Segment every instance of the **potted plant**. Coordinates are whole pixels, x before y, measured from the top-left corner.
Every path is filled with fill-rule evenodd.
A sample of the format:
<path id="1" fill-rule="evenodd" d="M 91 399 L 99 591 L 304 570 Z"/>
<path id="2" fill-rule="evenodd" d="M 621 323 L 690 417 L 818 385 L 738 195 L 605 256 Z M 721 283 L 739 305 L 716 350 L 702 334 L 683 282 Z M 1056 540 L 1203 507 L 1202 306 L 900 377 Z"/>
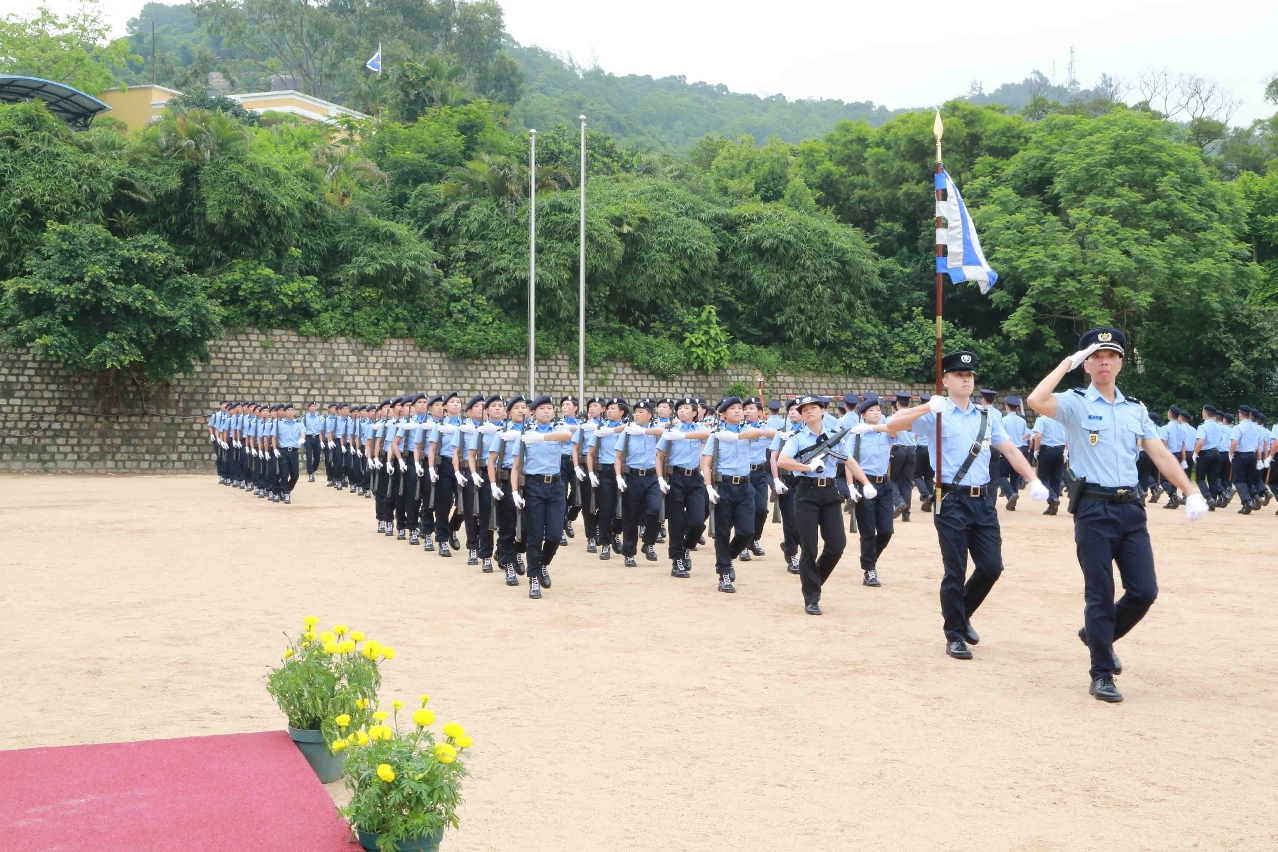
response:
<path id="1" fill-rule="evenodd" d="M 378 662 L 394 658 L 395 651 L 372 640 L 365 641 L 364 635 L 339 624 L 331 630 L 316 635 L 317 618 L 309 615 L 304 621 L 304 631 L 284 652 L 282 663 L 267 676 L 267 690 L 287 718 L 289 734 L 324 784 L 341 778 L 346 755 L 331 750 L 330 744 L 338 738 L 338 719 L 355 730 L 367 724 L 371 719 L 381 681 Z"/>
<path id="2" fill-rule="evenodd" d="M 439 847 L 445 828 L 459 826 L 456 810 L 461 802 L 460 783 L 467 774 L 462 754 L 473 742 L 456 722 L 443 725 L 443 739 L 437 742 L 431 728 L 436 715 L 425 707 L 430 697 L 422 695 L 420 708 L 412 713 L 413 728 L 408 734 L 399 730 L 398 715 L 404 703 L 393 701 L 394 717 L 390 726 L 384 724 L 389 715 L 383 711 L 373 713 L 373 723 L 364 730 L 341 730 L 346 738 L 332 743 L 334 750 L 347 752 L 346 785 L 352 795 L 348 805 L 340 809 L 362 847 L 371 852 L 432 852 Z"/>

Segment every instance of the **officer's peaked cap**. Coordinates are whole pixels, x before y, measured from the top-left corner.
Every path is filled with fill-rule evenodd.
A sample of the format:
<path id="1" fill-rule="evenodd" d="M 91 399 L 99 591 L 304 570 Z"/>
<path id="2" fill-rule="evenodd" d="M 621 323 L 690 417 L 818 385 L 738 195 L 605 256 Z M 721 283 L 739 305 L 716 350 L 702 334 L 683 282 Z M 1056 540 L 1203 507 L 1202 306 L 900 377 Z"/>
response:
<path id="1" fill-rule="evenodd" d="M 944 356 L 942 360 L 942 372 L 975 372 L 977 367 L 977 359 L 974 352 L 960 350 Z"/>
<path id="2" fill-rule="evenodd" d="M 1098 344 L 1098 351 L 1108 350 L 1117 352 L 1121 355 L 1125 354 L 1125 349 L 1127 342 L 1125 334 L 1121 329 L 1110 327 L 1093 328 L 1086 332 L 1080 337 L 1079 346 L 1080 351 L 1089 347 L 1093 344 Z"/>

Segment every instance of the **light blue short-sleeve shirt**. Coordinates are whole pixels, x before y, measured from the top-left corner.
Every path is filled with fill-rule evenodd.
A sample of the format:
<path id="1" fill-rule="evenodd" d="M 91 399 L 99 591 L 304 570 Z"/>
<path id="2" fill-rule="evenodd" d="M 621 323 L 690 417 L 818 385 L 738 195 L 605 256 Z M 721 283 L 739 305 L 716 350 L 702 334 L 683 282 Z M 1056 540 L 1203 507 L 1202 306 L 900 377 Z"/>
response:
<path id="1" fill-rule="evenodd" d="M 941 471 L 941 483 L 968 486 L 981 486 L 989 483 L 990 448 L 1009 440 L 998 414 L 990 409 L 987 419 L 985 442 L 960 483 L 953 483 L 954 476 L 969 456 L 979 436 L 982 412 L 986 408 L 969 400 L 967 409 L 959 409 L 953 401 L 947 398 L 941 421 L 942 431 L 941 466 L 938 468 L 937 447 L 928 446 L 933 469 Z M 930 412 L 913 421 L 912 430 L 918 436 L 934 436 L 936 431 L 936 414 Z"/>
<path id="2" fill-rule="evenodd" d="M 1115 388 L 1115 402 L 1109 403 L 1092 384 L 1084 391 L 1070 391 L 1053 394 L 1059 404 L 1055 418 L 1065 429 L 1070 457 L 1070 467 L 1074 474 L 1090 483 L 1106 487 L 1135 487 L 1138 482 L 1136 463 L 1139 448 L 1144 439 L 1157 439 L 1159 433 L 1142 404 L 1127 398 Z"/>

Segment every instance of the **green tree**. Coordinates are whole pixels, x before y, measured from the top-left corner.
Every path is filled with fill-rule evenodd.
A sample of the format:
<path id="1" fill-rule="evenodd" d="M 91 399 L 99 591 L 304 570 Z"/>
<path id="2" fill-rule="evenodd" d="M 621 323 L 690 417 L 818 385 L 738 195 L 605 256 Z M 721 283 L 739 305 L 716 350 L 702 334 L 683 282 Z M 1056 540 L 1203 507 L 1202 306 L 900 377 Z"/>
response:
<path id="1" fill-rule="evenodd" d="M 185 272 L 178 256 L 157 236 L 146 234 L 120 241 L 100 226 L 91 224 L 61 225 L 50 223 L 37 254 L 26 258 L 27 275 L 4 281 L 0 313 L 7 345 L 32 347 L 35 351 L 58 361 L 70 370 L 158 382 L 188 370 L 195 361 L 208 362 L 207 341 L 220 333 L 220 309 L 204 294 L 200 279 Z"/>
<path id="2" fill-rule="evenodd" d="M 42 4 L 29 18 L 10 13 L 0 23 L 0 69 L 5 73 L 32 76 L 60 82 L 94 95 L 114 84 L 116 68 L 122 69 L 128 61 L 139 59 L 130 53 L 128 39 L 109 39 L 110 24 L 97 0 L 80 0 L 79 5 L 64 18 Z"/>

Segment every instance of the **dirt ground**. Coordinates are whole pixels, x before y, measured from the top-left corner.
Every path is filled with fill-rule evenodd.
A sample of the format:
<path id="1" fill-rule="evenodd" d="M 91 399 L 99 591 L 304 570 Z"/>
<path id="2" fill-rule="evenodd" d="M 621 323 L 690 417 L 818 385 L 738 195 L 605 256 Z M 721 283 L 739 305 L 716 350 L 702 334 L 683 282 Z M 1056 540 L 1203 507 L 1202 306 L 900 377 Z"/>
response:
<path id="1" fill-rule="evenodd" d="M 1006 572 L 974 620 L 983 640 L 969 663 L 945 657 L 938 598 L 941 560 L 928 514 L 900 526 L 880 568 L 882 589 L 864 588 L 854 560 L 846 557 L 825 588 L 822 618 L 804 616 L 797 579 L 784 571 L 777 544 L 780 527 L 769 525 L 764 558 L 739 565 L 736 596 L 716 592 L 710 547 L 695 554 L 691 580 L 672 579 L 666 559 L 633 570 L 587 555 L 581 530 L 552 565 L 553 588 L 538 602 L 456 557 L 444 559 L 375 534 L 372 502 L 302 481 L 291 506 L 275 505 L 195 476 L 0 476 L 0 564 L 10 651 L 0 658 L 8 748 L 280 729 L 285 721 L 264 691 L 262 679 L 306 614 L 349 625 L 398 650 L 384 668 L 384 701 L 429 693 L 440 721 L 459 721 L 475 739 L 461 829 L 444 840 L 451 850 L 891 850 L 1278 849 L 1278 521 L 1271 507 L 1251 518 L 1226 509 L 1191 527 L 1180 512 L 1149 509 L 1162 595 L 1145 621 L 1119 647 L 1125 703 L 1110 707 L 1087 696 L 1087 651 L 1074 634 L 1081 623 L 1082 591 L 1069 516 L 1046 517 L 1025 498 L 1016 513 L 1002 513 Z"/>

